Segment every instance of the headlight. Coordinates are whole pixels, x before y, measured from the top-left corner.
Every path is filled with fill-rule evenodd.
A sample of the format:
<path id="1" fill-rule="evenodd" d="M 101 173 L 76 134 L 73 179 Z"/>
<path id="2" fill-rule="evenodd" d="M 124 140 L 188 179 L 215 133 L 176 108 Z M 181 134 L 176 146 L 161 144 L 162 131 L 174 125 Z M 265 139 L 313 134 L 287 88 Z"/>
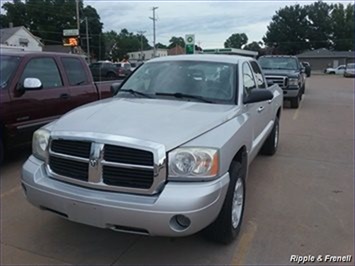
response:
<path id="1" fill-rule="evenodd" d="M 212 178 L 217 176 L 219 168 L 219 155 L 217 149 L 207 148 L 179 148 L 169 153 L 168 157 L 169 159 L 169 177 L 174 179 L 179 178 L 179 180 L 186 178 L 187 179 L 191 179 Z"/>
<path id="2" fill-rule="evenodd" d="M 290 78 L 289 81 L 289 86 L 298 86 L 298 79 L 296 78 Z"/>
<path id="3" fill-rule="evenodd" d="M 33 135 L 32 146 L 32 152 L 34 156 L 41 160 L 45 160 L 47 156 L 48 149 L 48 145 L 50 133 L 48 130 L 42 129 L 38 129 L 40 130 L 35 131 Z"/>

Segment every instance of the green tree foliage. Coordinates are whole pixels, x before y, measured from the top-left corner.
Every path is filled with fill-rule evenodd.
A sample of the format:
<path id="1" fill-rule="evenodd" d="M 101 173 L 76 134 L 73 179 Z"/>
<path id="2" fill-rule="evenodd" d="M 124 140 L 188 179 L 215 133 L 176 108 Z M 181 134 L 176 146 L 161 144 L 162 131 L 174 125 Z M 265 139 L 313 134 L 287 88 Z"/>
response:
<path id="1" fill-rule="evenodd" d="M 177 46 L 178 45 L 182 47 L 183 49 L 185 46 L 185 41 L 183 37 L 179 37 L 173 36 L 169 41 L 168 49 L 169 47 L 169 49 Z"/>
<path id="2" fill-rule="evenodd" d="M 156 46 L 156 48 L 161 49 L 168 49 L 168 46 L 165 45 L 161 43 L 157 43 Z"/>
<path id="3" fill-rule="evenodd" d="M 325 48 L 339 50 L 354 50 L 354 4 L 348 4 L 346 7 L 342 4 L 330 4 L 319 1 L 309 5 L 301 6 L 300 5 L 288 6 L 277 11 L 269 25 L 263 40 L 268 47 L 272 47 L 280 53 L 292 54 L 296 54 L 309 49 Z"/>
<path id="4" fill-rule="evenodd" d="M 307 18 L 307 11 L 298 4 L 294 6 L 288 6 L 277 11 L 275 16 L 273 16 L 272 21 L 268 27 L 268 30 L 263 40 L 266 45 L 270 47 L 276 47 L 282 53 L 295 54 L 310 47 L 307 38 L 307 32 L 306 32 L 308 23 Z"/>
<path id="5" fill-rule="evenodd" d="M 233 34 L 225 41 L 224 46 L 226 48 L 239 48 L 239 49 L 248 42 L 248 38 L 246 34 L 244 33 L 236 33 L 234 34 Z"/>
<path id="6" fill-rule="evenodd" d="M 2 8 L 6 11 L 6 15 L 2 14 L 1 17 L 1 27 L 8 27 L 10 22 L 12 22 L 14 26 L 24 26 L 32 32 L 36 36 L 40 37 L 44 44 L 62 44 L 63 34 L 63 29 L 77 29 L 76 10 L 76 3 L 72 0 L 26 0 L 24 3 L 19 0 L 14 0 L 14 3 L 9 2 L 3 3 Z M 82 0 L 79 1 L 80 20 L 86 16 L 88 17 L 91 48 L 91 53 L 97 57 L 101 54 L 104 55 L 103 47 L 104 47 L 103 39 L 100 38 L 103 24 L 100 22 L 100 18 L 95 9 L 91 6 L 87 6 L 84 8 Z M 81 44 L 86 51 L 86 41 L 84 41 L 85 33 L 85 22 L 81 21 L 80 26 Z"/>
<path id="7" fill-rule="evenodd" d="M 147 39 L 144 35 L 136 34 L 130 32 L 126 29 L 122 29 L 120 33 L 113 31 L 108 32 L 104 33 L 104 35 L 106 46 L 106 58 L 115 61 L 120 61 L 127 57 L 127 54 L 130 52 L 141 51 L 141 43 L 143 46 L 143 50 L 151 49 Z"/>
<path id="8" fill-rule="evenodd" d="M 243 49 L 253 51 L 257 51 L 257 52 L 261 50 L 261 46 L 259 46 L 263 43 L 259 42 L 254 42 L 256 41 L 252 42 L 248 44 L 246 44 L 243 48 Z"/>
<path id="9" fill-rule="evenodd" d="M 332 21 L 333 21 L 331 30 L 332 34 L 332 39 L 333 45 L 332 45 L 335 50 L 343 51 L 346 50 L 354 50 L 354 37 L 355 39 L 354 32 L 354 4 L 349 4 L 345 7 L 341 4 L 336 4 L 331 14 Z"/>

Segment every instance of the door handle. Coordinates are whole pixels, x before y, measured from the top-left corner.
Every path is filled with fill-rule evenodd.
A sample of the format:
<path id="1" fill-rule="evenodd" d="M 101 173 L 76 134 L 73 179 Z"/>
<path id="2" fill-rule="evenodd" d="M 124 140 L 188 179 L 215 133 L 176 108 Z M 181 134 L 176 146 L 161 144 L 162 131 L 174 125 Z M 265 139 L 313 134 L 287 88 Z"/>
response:
<path id="1" fill-rule="evenodd" d="M 259 113 L 263 111 L 265 107 L 264 106 L 260 106 L 257 111 L 259 112 Z"/>
<path id="2" fill-rule="evenodd" d="M 271 100 L 268 100 L 268 102 L 270 105 L 273 101 L 273 99 L 269 99 Z"/>
<path id="3" fill-rule="evenodd" d="M 69 99 L 70 97 L 70 95 L 68 93 L 64 93 L 60 95 L 60 98 L 63 99 Z"/>

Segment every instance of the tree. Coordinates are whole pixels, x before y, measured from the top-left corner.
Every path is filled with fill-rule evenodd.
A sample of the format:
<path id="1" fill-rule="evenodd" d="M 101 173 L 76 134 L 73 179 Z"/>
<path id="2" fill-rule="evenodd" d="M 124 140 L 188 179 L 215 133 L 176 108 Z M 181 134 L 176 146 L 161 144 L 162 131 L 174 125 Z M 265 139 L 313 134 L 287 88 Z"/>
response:
<path id="1" fill-rule="evenodd" d="M 243 47 L 244 50 L 257 51 L 257 52 L 261 50 L 261 46 L 259 46 L 263 43 L 259 42 L 255 42 L 254 40 L 254 42 L 247 44 Z"/>
<path id="2" fill-rule="evenodd" d="M 1 14 L 1 27 L 8 27 L 9 22 L 12 22 L 14 26 L 25 26 L 33 35 L 40 37 L 44 44 L 62 44 L 63 34 L 64 29 L 77 29 L 76 8 L 76 3 L 72 0 L 27 0 L 23 2 L 19 0 L 14 0 L 14 3 L 8 2 L 3 4 L 2 8 L 6 11 L 6 15 Z M 90 37 L 91 50 L 98 58 L 100 54 L 104 57 L 104 51 L 99 49 L 104 47 L 103 38 L 100 38 L 102 31 L 102 24 L 99 16 L 94 8 L 90 6 L 83 7 L 83 0 L 80 0 L 79 4 L 80 18 L 88 17 Z M 85 32 L 85 22 L 81 21 L 80 25 L 81 45 L 86 49 Z"/>
<path id="3" fill-rule="evenodd" d="M 157 43 L 156 46 L 156 48 L 161 49 L 166 49 L 169 47 L 165 45 L 160 43 Z"/>
<path id="4" fill-rule="evenodd" d="M 126 29 L 122 29 L 120 33 L 118 34 L 114 31 L 104 33 L 104 36 L 106 44 L 106 58 L 115 61 L 120 61 L 127 57 L 127 54 L 131 52 L 140 51 L 141 49 L 141 44 L 143 44 L 143 51 L 151 48 L 146 37 L 144 35 L 140 35 L 130 32 Z"/>
<path id="5" fill-rule="evenodd" d="M 178 45 L 182 47 L 183 49 L 185 46 L 185 41 L 183 37 L 177 37 L 173 36 L 169 41 L 169 43 L 170 43 L 168 47 L 169 49 L 177 46 Z"/>
<path id="6" fill-rule="evenodd" d="M 306 31 L 308 27 L 307 11 L 299 5 L 293 6 L 288 6 L 277 11 L 267 29 L 266 35 L 263 38 L 264 43 L 269 47 L 274 47 L 279 51 L 286 54 L 295 54 L 307 49 L 310 47 L 307 38 L 307 33 Z"/>
<path id="7" fill-rule="evenodd" d="M 354 4 L 349 4 L 345 7 L 341 4 L 335 4 L 331 14 L 332 24 L 332 29 L 331 27 L 332 35 L 332 47 L 336 50 L 343 51 L 350 50 L 354 49 L 354 10 Z"/>
<path id="8" fill-rule="evenodd" d="M 345 8 L 343 4 L 330 4 L 320 1 L 309 5 L 301 6 L 300 5 L 288 6 L 277 11 L 269 25 L 263 40 L 267 46 L 272 48 L 279 53 L 296 54 L 309 49 L 316 49 L 323 48 L 339 50 L 354 50 L 354 4 L 348 4 Z"/>
<path id="9" fill-rule="evenodd" d="M 226 48 L 237 48 L 239 49 L 248 42 L 248 38 L 246 34 L 244 33 L 236 33 L 234 34 L 233 34 L 225 41 L 224 46 Z"/>

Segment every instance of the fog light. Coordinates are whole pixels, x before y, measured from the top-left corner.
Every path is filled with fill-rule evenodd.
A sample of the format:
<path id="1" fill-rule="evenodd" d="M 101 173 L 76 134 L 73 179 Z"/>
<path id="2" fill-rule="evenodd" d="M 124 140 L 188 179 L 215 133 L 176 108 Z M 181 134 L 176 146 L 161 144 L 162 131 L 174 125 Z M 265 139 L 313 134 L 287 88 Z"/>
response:
<path id="1" fill-rule="evenodd" d="M 187 217 L 183 215 L 176 215 L 172 217 L 170 221 L 170 227 L 175 231 L 183 231 L 187 229 L 191 224 L 191 220 Z"/>

